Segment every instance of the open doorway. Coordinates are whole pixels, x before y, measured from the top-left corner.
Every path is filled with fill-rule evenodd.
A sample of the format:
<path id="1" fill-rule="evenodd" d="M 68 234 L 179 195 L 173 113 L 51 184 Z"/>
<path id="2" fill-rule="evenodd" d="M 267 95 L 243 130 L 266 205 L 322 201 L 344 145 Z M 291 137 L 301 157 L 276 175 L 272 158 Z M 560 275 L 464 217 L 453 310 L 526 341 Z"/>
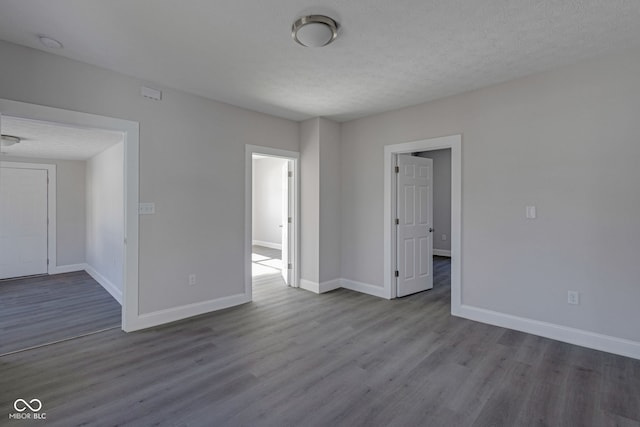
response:
<path id="1" fill-rule="evenodd" d="M 447 282 L 451 285 L 451 309 L 453 314 L 457 313 L 461 304 L 460 296 L 461 234 L 461 135 L 444 137 L 385 146 L 384 160 L 385 172 L 384 205 L 385 226 L 384 230 L 385 288 L 388 298 L 393 298 L 429 288 L 433 281 L 441 280 L 445 287 Z M 437 230 L 433 209 L 435 205 L 433 187 L 434 159 L 429 157 L 449 157 L 440 164 L 438 174 L 450 174 L 449 188 L 439 189 L 440 192 L 448 193 L 449 202 L 439 194 L 439 202 L 436 208 L 440 224 Z M 448 216 L 449 224 L 442 223 L 442 212 L 446 212 L 446 206 L 450 209 Z"/>
<path id="2" fill-rule="evenodd" d="M 124 136 L 122 132 L 84 128 L 8 115 L 3 115 L 0 127 L 3 136 L 10 135 L 10 145 L 3 142 L 0 152 L 0 318 L 4 330 L 0 344 L 0 355 L 114 328 L 120 328 L 124 270 Z"/>
<path id="3" fill-rule="evenodd" d="M 98 130 L 114 132 L 122 137 L 123 163 L 123 185 L 124 247 L 120 326 L 125 331 L 131 331 L 143 328 L 145 324 L 138 311 L 138 249 L 139 157 L 139 124 L 132 121 L 80 112 L 4 99 L 0 99 L 0 127 L 2 127 L 2 117 L 12 117 L 30 121 L 58 124 L 77 130 Z M 48 236 L 48 257 L 49 261 L 47 273 L 72 273 L 84 268 L 85 263 L 71 265 L 69 259 L 58 257 L 57 248 L 64 243 L 58 231 L 56 245 L 52 244 L 51 236 Z M 64 226 L 75 223 L 76 217 L 66 219 Z M 48 196 L 48 206 L 55 205 L 56 199 Z M 26 162 L 36 163 L 32 157 L 25 157 Z M 58 182 L 63 175 L 57 167 Z M 84 145 L 78 145 L 75 149 L 82 149 Z M 42 321 L 37 317 L 33 317 L 33 321 Z M 56 182 L 55 175 L 49 176 L 50 184 L 52 176 Z M 48 160 L 44 163 L 58 163 Z M 113 295 L 107 297 L 113 301 Z M 52 223 L 51 215 L 48 223 Z M 56 225 L 62 220 L 58 218 Z M 47 333 L 42 337 L 47 339 Z"/>
<path id="4" fill-rule="evenodd" d="M 297 153 L 254 146 L 247 146 L 247 238 L 249 271 L 248 272 L 248 284 L 250 295 L 257 298 L 279 289 L 298 286 L 297 274 L 298 246 L 297 242 L 298 230 L 297 177 L 298 157 Z"/>

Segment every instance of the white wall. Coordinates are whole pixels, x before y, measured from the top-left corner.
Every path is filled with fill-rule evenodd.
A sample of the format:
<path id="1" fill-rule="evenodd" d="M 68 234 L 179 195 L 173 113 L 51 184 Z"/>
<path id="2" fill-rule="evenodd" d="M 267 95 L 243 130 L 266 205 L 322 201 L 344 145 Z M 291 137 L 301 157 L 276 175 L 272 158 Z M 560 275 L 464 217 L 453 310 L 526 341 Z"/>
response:
<path id="1" fill-rule="evenodd" d="M 87 161 L 86 174 L 86 261 L 89 267 L 89 271 L 100 283 L 120 301 L 123 290 L 124 254 L 124 143 L 119 143 L 98 154 Z"/>
<path id="2" fill-rule="evenodd" d="M 85 260 L 85 161 L 47 159 L 24 157 L 2 156 L 1 160 L 27 163 L 56 164 L 56 248 L 57 266 L 63 266 L 83 264 Z"/>
<path id="3" fill-rule="evenodd" d="M 640 192 L 637 187 L 640 180 L 640 119 L 640 50 L 600 58 L 434 102 L 351 121 L 342 125 L 341 265 L 343 277 L 381 287 L 383 283 L 383 145 L 462 133 L 462 301 L 465 305 L 640 342 L 640 279 Z M 582 298 L 578 306 L 567 305 L 567 290 L 578 290 Z M 538 207 L 537 220 L 525 220 L 525 204 Z"/>
<path id="4" fill-rule="evenodd" d="M 0 41 L 0 97 L 25 102 L 137 121 L 140 125 L 140 201 L 156 203 L 156 214 L 140 217 L 139 289 L 139 310 L 143 315 L 171 308 L 206 302 L 244 293 L 244 192 L 244 156 L 245 144 L 263 145 L 298 152 L 298 123 L 224 104 L 183 92 L 164 88 L 162 102 L 153 101 L 140 96 L 140 86 L 145 82 L 104 69 L 46 53 Z M 188 286 L 188 276 L 191 272 L 197 275 L 197 285 Z"/>
<path id="5" fill-rule="evenodd" d="M 433 226 L 434 230 L 433 235 L 433 244 L 434 250 L 447 251 L 451 251 L 451 243 L 450 239 L 451 235 L 451 149 L 442 149 L 423 152 L 416 154 L 421 157 L 433 159 Z M 446 240 L 441 239 L 444 234 L 446 236 Z"/>
<path id="6" fill-rule="evenodd" d="M 254 182 L 253 191 L 253 239 L 257 244 L 264 243 L 275 246 L 281 246 L 282 242 L 282 230 L 281 225 L 283 225 L 282 211 L 283 197 L 283 179 L 282 172 L 287 160 L 276 158 L 259 158 L 253 160 L 253 178 Z"/>

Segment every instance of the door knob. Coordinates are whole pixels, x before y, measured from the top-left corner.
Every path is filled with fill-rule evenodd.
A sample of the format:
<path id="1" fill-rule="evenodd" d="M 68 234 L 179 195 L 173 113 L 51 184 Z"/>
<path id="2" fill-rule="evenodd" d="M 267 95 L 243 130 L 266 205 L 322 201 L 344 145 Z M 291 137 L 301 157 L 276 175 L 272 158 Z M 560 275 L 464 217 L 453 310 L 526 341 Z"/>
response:
<path id="1" fill-rule="evenodd" d="M 435 231 L 434 230 L 434 229 L 430 227 L 428 231 L 431 232 Z"/>

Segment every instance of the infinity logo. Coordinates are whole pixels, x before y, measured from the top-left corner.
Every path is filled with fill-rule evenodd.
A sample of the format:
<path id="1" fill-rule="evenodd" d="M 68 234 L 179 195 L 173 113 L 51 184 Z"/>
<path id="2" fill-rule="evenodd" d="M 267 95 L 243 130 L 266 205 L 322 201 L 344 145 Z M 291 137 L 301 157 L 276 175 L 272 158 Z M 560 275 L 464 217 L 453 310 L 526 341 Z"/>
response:
<path id="1" fill-rule="evenodd" d="M 38 399 L 31 399 L 28 403 L 26 400 L 19 398 L 14 403 L 14 407 L 16 411 L 20 412 L 24 412 L 27 408 L 34 412 L 39 412 L 42 408 L 42 402 Z"/>

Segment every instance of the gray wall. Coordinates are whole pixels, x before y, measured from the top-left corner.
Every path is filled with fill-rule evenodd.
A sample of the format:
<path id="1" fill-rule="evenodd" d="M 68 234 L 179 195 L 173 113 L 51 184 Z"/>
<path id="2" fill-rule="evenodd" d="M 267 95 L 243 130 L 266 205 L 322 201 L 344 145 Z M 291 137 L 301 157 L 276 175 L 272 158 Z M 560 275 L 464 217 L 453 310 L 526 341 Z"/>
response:
<path id="1" fill-rule="evenodd" d="M 25 163 L 56 164 L 56 247 L 57 267 L 85 263 L 85 232 L 86 228 L 85 217 L 85 162 L 81 161 L 46 159 L 23 157 L 1 156 L 0 161 L 13 161 Z"/>
<path id="2" fill-rule="evenodd" d="M 320 155 L 320 183 L 319 194 L 320 198 L 319 229 L 319 282 L 321 283 L 340 278 L 340 184 L 340 124 L 320 117 L 319 121 Z"/>
<path id="3" fill-rule="evenodd" d="M 300 212 L 302 221 L 301 226 L 300 244 L 301 248 L 300 273 L 301 279 L 319 283 L 319 217 L 320 201 L 319 197 L 320 173 L 319 118 L 306 120 L 300 123 Z"/>
<path id="4" fill-rule="evenodd" d="M 462 133 L 462 304 L 636 341 L 640 341 L 640 262 L 640 201 L 638 160 L 640 156 L 640 49 L 596 59 L 437 101 L 352 121 L 342 124 L 342 186 L 341 209 L 343 278 L 383 286 L 383 145 Z M 567 305 L 567 290 L 581 291 L 580 306 Z M 537 205 L 537 220 L 525 220 L 525 205 Z"/>
<path id="5" fill-rule="evenodd" d="M 450 235 L 451 237 L 451 149 L 443 149 L 417 153 L 417 155 L 421 157 L 429 158 L 433 160 L 433 222 L 434 234 L 433 245 L 434 249 L 449 251 L 451 250 Z M 446 235 L 446 240 L 443 240 L 442 235 Z"/>
<path id="6" fill-rule="evenodd" d="M 323 118 L 314 118 L 300 123 L 301 178 L 301 214 L 302 218 L 301 237 L 301 278 L 317 284 L 340 278 L 340 124 Z"/>
<path id="7" fill-rule="evenodd" d="M 105 278 L 122 294 L 123 289 L 124 257 L 124 143 L 119 143 L 98 154 L 87 161 L 86 176 L 87 197 L 86 220 L 87 227 L 86 240 L 86 256 L 87 264 Z"/>
<path id="8" fill-rule="evenodd" d="M 282 230 L 280 227 L 283 223 L 282 214 L 283 192 L 282 173 L 283 167 L 288 161 L 276 158 L 260 158 L 253 160 L 253 177 L 254 181 L 253 190 L 253 212 L 252 216 L 253 220 L 253 240 L 265 242 L 277 245 L 281 245 L 282 241 Z"/>
<path id="9" fill-rule="evenodd" d="M 140 201 L 156 203 L 156 214 L 140 217 L 139 290 L 139 309 L 142 314 L 244 293 L 244 208 L 244 144 L 253 144 L 298 151 L 298 123 L 239 108 L 175 90 L 164 89 L 162 102 L 151 101 L 140 96 L 141 80 L 58 56 L 0 41 L 0 98 L 8 99 L 131 120 L 140 122 Z M 188 273 L 196 273 L 198 285 L 188 286 Z"/>

